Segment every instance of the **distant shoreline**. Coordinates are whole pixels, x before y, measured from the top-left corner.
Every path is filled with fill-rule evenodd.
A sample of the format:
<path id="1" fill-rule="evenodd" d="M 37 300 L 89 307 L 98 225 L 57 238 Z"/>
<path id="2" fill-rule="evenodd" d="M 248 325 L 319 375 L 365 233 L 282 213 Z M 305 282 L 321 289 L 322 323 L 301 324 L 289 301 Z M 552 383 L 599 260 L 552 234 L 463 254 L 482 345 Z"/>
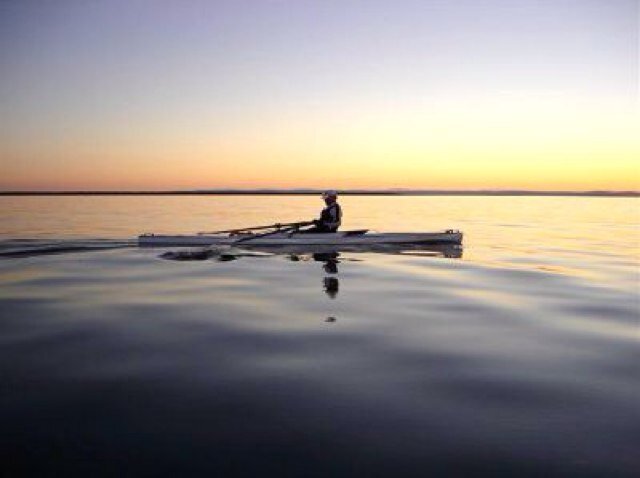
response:
<path id="1" fill-rule="evenodd" d="M 515 190 L 346 190 L 339 191 L 339 195 L 366 196 L 558 196 L 581 197 L 640 197 L 640 192 L 628 191 L 537 191 Z M 222 196 L 259 195 L 287 196 L 316 195 L 320 194 L 323 190 L 291 190 L 269 189 L 245 190 L 221 189 L 219 190 L 181 190 L 159 191 L 84 191 L 80 190 L 66 191 L 0 191 L 0 196 L 169 196 L 218 195 Z"/>

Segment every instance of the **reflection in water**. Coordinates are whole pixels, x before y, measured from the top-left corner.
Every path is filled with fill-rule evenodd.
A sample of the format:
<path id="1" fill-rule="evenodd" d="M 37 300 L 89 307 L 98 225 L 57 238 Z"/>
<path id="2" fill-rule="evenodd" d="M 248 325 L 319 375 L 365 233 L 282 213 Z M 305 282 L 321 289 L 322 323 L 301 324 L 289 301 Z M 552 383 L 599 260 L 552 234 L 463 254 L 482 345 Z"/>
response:
<path id="1" fill-rule="evenodd" d="M 339 262 L 338 257 L 341 255 L 337 252 L 332 252 L 330 253 L 316 253 L 312 255 L 313 260 L 319 262 L 323 262 L 323 268 L 326 273 L 334 275 L 338 273 L 338 264 Z M 335 299 L 339 290 L 339 281 L 337 277 L 328 276 L 323 279 L 324 292 L 332 299 Z"/>
<path id="2" fill-rule="evenodd" d="M 339 282 L 338 278 L 334 277 L 325 277 L 323 281 L 324 285 L 324 291 L 331 299 L 335 299 L 338 293 L 339 289 Z"/>
<path id="3" fill-rule="evenodd" d="M 308 260 L 308 256 L 317 261 L 326 261 L 337 258 L 340 253 L 350 252 L 357 253 L 375 253 L 395 255 L 412 255 L 428 257 L 462 258 L 464 246 L 451 244 L 381 244 L 359 245 L 298 245 L 276 246 L 257 246 L 246 244 L 243 249 L 268 252 L 274 254 L 285 254 L 293 261 Z"/>
<path id="4" fill-rule="evenodd" d="M 339 279 L 333 275 L 338 274 L 338 266 L 340 253 L 335 251 L 331 252 L 322 252 L 312 254 L 313 261 L 322 262 L 324 271 L 332 276 L 325 276 L 323 279 L 323 287 L 326 294 L 331 300 L 336 299 L 339 289 Z M 336 322 L 337 320 L 335 316 L 330 316 L 325 319 L 325 322 L 332 323 Z"/>
<path id="5" fill-rule="evenodd" d="M 310 255 L 298 254 L 293 253 L 288 255 L 289 260 L 296 262 L 313 260 L 314 261 L 323 263 L 322 269 L 328 274 L 332 275 L 323 277 L 323 290 L 330 299 L 334 299 L 337 297 L 339 290 L 339 279 L 333 276 L 339 273 L 338 268 L 340 253 L 335 251 L 327 252 L 314 253 Z M 337 319 L 333 316 L 330 316 L 325 319 L 325 322 L 336 322 Z"/>
<path id="6" fill-rule="evenodd" d="M 328 253 L 314 253 L 312 256 L 314 261 L 320 262 L 324 262 L 323 268 L 327 273 L 332 274 L 337 274 L 338 270 L 337 265 L 339 263 L 338 258 L 340 254 L 337 252 L 332 252 Z"/>
<path id="7" fill-rule="evenodd" d="M 325 270 L 329 273 L 337 273 L 337 259 L 341 252 L 393 254 L 394 255 L 411 255 L 429 257 L 462 258 L 463 249 L 461 245 L 380 244 L 376 245 L 328 246 L 313 246 L 309 245 L 289 246 L 257 246 L 246 244 L 240 248 L 225 246 L 215 246 L 199 248 L 183 248 L 162 253 L 160 257 L 164 259 L 182 261 L 215 259 L 219 261 L 230 261 L 245 256 L 253 257 L 258 256 L 284 255 L 294 262 L 312 259 L 321 262 L 325 262 Z"/>
<path id="8" fill-rule="evenodd" d="M 263 246 L 255 247 L 248 244 L 241 249 L 230 247 L 212 247 L 193 249 L 186 249 L 165 252 L 159 256 L 164 259 L 183 261 L 212 259 L 223 262 L 232 261 L 244 256 L 264 256 L 283 255 L 293 262 L 304 262 L 313 261 L 322 263 L 322 268 L 328 276 L 322 277 L 323 290 L 329 299 L 335 300 L 339 292 L 340 284 L 338 277 L 338 265 L 342 260 L 355 261 L 359 259 L 341 257 L 341 252 L 365 253 L 377 253 L 391 255 L 410 255 L 428 257 L 462 258 L 462 245 L 414 245 L 410 244 L 353 246 L 311 246 L 307 245 L 293 246 Z M 326 317 L 325 322 L 332 323 L 338 321 L 334 315 Z"/>

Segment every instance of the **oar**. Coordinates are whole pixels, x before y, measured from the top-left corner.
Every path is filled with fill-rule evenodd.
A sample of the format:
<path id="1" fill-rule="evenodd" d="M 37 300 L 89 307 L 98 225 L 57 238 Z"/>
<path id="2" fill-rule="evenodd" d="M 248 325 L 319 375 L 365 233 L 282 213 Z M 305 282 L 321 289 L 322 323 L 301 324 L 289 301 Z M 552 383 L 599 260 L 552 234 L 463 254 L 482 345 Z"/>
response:
<path id="1" fill-rule="evenodd" d="M 289 232 L 297 229 L 301 226 L 297 225 L 296 226 L 285 228 L 279 229 L 265 233 L 261 234 L 250 235 L 249 237 L 244 237 L 236 240 L 232 242 L 229 246 L 233 246 L 239 243 L 246 242 L 254 239 L 266 237 L 278 233 Z"/>
<path id="2" fill-rule="evenodd" d="M 163 258 L 175 260 L 204 260 L 208 259 L 217 252 L 222 259 L 223 255 L 220 245 L 215 245 L 211 245 L 198 250 L 194 250 L 175 252 L 168 252 L 162 255 Z M 264 237 L 279 233 L 280 233 L 298 230 L 300 226 L 296 224 L 297 225 L 291 227 L 278 229 L 274 231 L 270 231 L 262 234 L 253 234 L 246 237 L 242 237 L 228 244 L 224 245 L 224 249 L 229 249 L 237 244 Z M 234 257 L 230 253 L 229 257 Z"/>
<path id="3" fill-rule="evenodd" d="M 278 223 L 270 225 L 262 226 L 256 226 L 245 228 L 241 228 L 235 229 L 214 231 L 200 232 L 197 233 L 198 235 L 213 234 L 234 233 L 238 232 L 247 231 L 267 229 L 276 228 L 280 230 L 284 227 L 299 227 L 313 224 L 313 221 L 304 221 L 306 222 L 284 223 Z"/>
<path id="4" fill-rule="evenodd" d="M 220 245 L 215 245 L 211 245 L 195 251 L 182 252 L 178 254 L 173 253 L 168 256 L 165 254 L 166 259 L 167 258 L 178 260 L 205 260 L 215 253 L 216 249 L 220 251 Z M 279 228 L 275 230 L 260 234 L 253 234 L 246 237 L 242 237 L 230 243 L 225 245 L 225 248 L 231 248 L 237 244 L 279 233 L 294 231 L 298 230 L 302 226 L 309 225 L 314 222 L 301 222 L 299 223 L 291 223 L 292 225 L 286 228 Z M 245 229 L 237 231 L 244 231 Z"/>

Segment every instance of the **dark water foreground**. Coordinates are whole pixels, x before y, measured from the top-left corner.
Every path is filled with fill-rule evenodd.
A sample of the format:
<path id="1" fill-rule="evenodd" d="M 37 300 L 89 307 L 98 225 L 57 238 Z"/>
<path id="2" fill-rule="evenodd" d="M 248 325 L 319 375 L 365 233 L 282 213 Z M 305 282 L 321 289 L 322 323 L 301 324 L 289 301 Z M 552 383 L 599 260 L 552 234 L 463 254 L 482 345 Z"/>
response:
<path id="1" fill-rule="evenodd" d="M 275 254 L 243 253 L 201 261 L 171 261 L 160 259 L 161 250 L 110 249 L 103 243 L 74 252 L 9 254 L 0 259 L 0 373 L 2 385 L 0 452 L 3 476 L 389 476 L 518 476 L 633 477 L 640 471 L 638 296 L 631 287 L 616 287 L 587 275 L 540 267 L 471 263 L 455 254 L 412 250 L 409 254 L 363 252 Z"/>

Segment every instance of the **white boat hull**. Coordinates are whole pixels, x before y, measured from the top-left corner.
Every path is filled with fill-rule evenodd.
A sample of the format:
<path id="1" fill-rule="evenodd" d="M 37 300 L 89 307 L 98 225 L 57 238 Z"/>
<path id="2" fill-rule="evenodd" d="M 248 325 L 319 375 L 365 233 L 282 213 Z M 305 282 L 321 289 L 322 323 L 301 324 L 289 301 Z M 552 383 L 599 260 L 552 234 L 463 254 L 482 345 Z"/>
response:
<path id="1" fill-rule="evenodd" d="M 167 235 L 145 234 L 138 236 L 138 246 L 157 247 L 181 247 L 223 245 L 253 246 L 322 245 L 340 246 L 347 245 L 404 244 L 461 244 L 463 235 L 460 231 L 450 231 L 423 233 L 355 233 L 347 231 L 343 232 L 314 234 L 289 233 L 285 232 L 267 235 L 263 237 L 255 237 L 249 240 L 250 234 L 232 235 Z"/>

